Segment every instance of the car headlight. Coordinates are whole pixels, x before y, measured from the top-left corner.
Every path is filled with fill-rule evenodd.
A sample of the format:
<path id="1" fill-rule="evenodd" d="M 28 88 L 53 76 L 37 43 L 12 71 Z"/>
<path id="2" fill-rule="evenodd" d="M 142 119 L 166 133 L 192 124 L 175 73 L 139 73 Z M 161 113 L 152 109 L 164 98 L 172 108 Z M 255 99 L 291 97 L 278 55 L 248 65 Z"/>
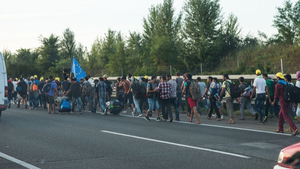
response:
<path id="1" fill-rule="evenodd" d="M 284 152 L 281 151 L 278 157 L 278 163 L 282 163 L 284 158 Z"/>

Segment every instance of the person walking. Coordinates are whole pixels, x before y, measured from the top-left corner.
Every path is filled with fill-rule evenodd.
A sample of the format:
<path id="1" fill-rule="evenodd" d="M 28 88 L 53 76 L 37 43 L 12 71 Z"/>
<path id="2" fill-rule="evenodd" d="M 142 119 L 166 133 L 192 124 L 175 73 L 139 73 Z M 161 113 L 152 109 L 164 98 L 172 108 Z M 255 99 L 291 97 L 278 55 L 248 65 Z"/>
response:
<path id="1" fill-rule="evenodd" d="M 20 108 L 20 102 L 22 98 L 22 101 L 25 105 L 26 110 L 27 108 L 27 96 L 28 88 L 29 88 L 27 83 L 25 82 L 23 78 L 20 78 L 17 87 L 18 94 L 20 95 L 21 99 L 18 100 L 18 103 L 17 108 Z"/>
<path id="2" fill-rule="evenodd" d="M 240 120 L 245 120 L 245 116 L 244 112 L 245 108 L 252 114 L 255 116 L 255 120 L 257 120 L 258 116 L 258 115 L 252 107 L 251 105 L 250 94 L 250 90 L 248 91 L 244 90 L 246 89 L 250 86 L 248 84 L 244 82 L 244 77 L 240 77 L 239 80 L 240 84 L 239 87 L 241 91 L 241 97 L 238 98 L 238 100 L 240 103 L 240 107 L 241 115 Z"/>
<path id="3" fill-rule="evenodd" d="M 55 104 L 54 99 L 55 101 L 55 95 L 58 96 L 59 94 L 57 88 L 56 82 L 53 80 L 53 76 L 49 76 L 49 80 L 50 81 L 46 82 L 51 84 L 49 92 L 46 93 L 47 98 L 48 102 L 48 114 L 52 114 L 50 112 L 50 108 L 52 108 L 53 112 L 53 114 L 57 114 L 55 112 Z"/>
<path id="4" fill-rule="evenodd" d="M 107 78 L 109 77 L 106 75 L 103 76 L 104 82 L 106 85 L 107 90 L 106 88 L 106 90 L 108 94 L 107 100 L 105 101 L 110 101 L 111 100 L 112 90 L 113 92 L 112 84 Z"/>
<path id="5" fill-rule="evenodd" d="M 197 77 L 197 81 L 200 87 L 200 89 L 202 94 L 202 98 L 205 97 L 206 84 L 203 82 L 202 81 L 201 77 Z M 201 109 L 200 111 L 201 103 L 203 107 L 204 107 L 208 112 L 209 108 L 205 103 L 203 100 L 202 104 L 200 100 L 198 100 L 197 103 L 197 110 L 200 115 L 201 113 Z"/>
<path id="6" fill-rule="evenodd" d="M 147 83 L 145 78 L 141 78 L 141 84 L 143 97 L 140 99 L 140 104 L 139 106 L 142 112 L 143 112 L 143 109 L 146 113 L 148 109 L 147 94 Z"/>
<path id="7" fill-rule="evenodd" d="M 171 75 L 167 75 L 167 78 L 166 76 L 168 83 L 169 83 L 171 88 L 170 99 L 170 105 L 171 103 L 174 107 L 175 111 L 175 121 L 180 121 L 179 114 L 179 112 L 177 102 L 177 83 L 172 79 Z"/>
<path id="8" fill-rule="evenodd" d="M 267 118 L 264 118 L 263 120 L 264 114 L 264 103 L 266 99 L 266 94 L 269 95 L 269 91 L 267 86 L 266 83 L 265 79 L 262 77 L 261 72 L 259 69 L 257 70 L 256 71 L 256 76 L 257 76 L 254 81 L 253 86 L 254 86 L 252 90 L 256 92 L 255 106 L 254 108 L 260 115 L 260 120 L 259 124 L 262 124 L 266 122 L 267 120 Z M 252 100 L 254 92 L 252 92 L 251 97 L 250 95 L 250 100 Z"/>
<path id="9" fill-rule="evenodd" d="M 181 86 L 183 83 L 184 79 L 180 77 L 180 73 L 178 73 L 180 72 L 176 73 L 176 79 L 175 81 L 177 85 L 176 92 L 177 98 L 177 102 L 178 108 L 180 105 L 182 109 L 182 113 L 184 113 L 184 111 L 185 111 L 183 102 L 181 96 L 182 91 Z"/>
<path id="10" fill-rule="evenodd" d="M 145 117 L 143 118 L 147 121 L 151 121 L 150 120 L 149 116 L 154 110 L 155 107 L 156 117 L 156 121 L 161 121 L 160 117 L 159 116 L 159 108 L 160 110 L 158 98 L 158 93 L 156 89 L 156 83 L 155 85 L 156 80 L 156 76 L 152 76 L 151 79 L 151 81 L 148 81 L 147 88 L 147 96 L 148 100 L 149 108 L 147 112 Z"/>
<path id="11" fill-rule="evenodd" d="M 284 100 L 284 88 L 286 85 L 290 85 L 285 81 L 283 80 L 284 78 L 283 74 L 280 72 L 276 74 L 276 75 L 278 83 L 275 86 L 274 100 L 272 103 L 273 106 L 275 104 L 275 100 L 279 99 L 281 109 L 278 116 L 279 116 L 278 129 L 274 131 L 278 133 L 282 133 L 284 132 L 283 125 L 285 119 L 289 125 L 292 129 L 293 131 L 292 136 L 295 136 L 299 134 L 298 129 L 290 117 L 288 113 L 288 111 L 289 103 Z"/>
<path id="12" fill-rule="evenodd" d="M 192 97 L 191 91 L 190 88 L 191 88 L 190 86 L 193 80 L 192 77 L 192 75 L 190 74 L 187 75 L 187 80 L 184 84 L 184 87 L 182 93 L 182 97 L 185 93 L 186 94 L 187 102 L 188 100 L 191 111 L 190 122 L 194 121 L 193 120 L 193 115 L 194 113 L 197 120 L 198 121 L 194 123 L 196 124 L 200 124 L 200 121 L 199 116 L 197 110 L 197 101 L 199 100 L 194 100 Z"/>
<path id="13" fill-rule="evenodd" d="M 87 103 L 89 104 L 89 108 L 88 111 L 91 111 L 91 100 L 92 102 L 91 96 L 93 96 L 92 93 L 93 91 L 92 86 L 88 80 L 88 77 L 85 77 L 84 80 L 86 80 L 82 83 L 84 84 L 83 87 L 84 85 L 82 92 L 82 97 L 86 102 Z M 82 108 L 83 111 L 85 106 L 85 105 L 83 103 Z"/>
<path id="14" fill-rule="evenodd" d="M 161 81 L 158 86 L 157 90 L 159 91 L 161 100 L 161 106 L 163 117 L 163 121 L 166 121 L 168 119 L 168 115 L 169 115 L 170 120 L 168 121 L 171 122 L 173 121 L 172 112 L 170 105 L 170 100 L 171 86 L 170 84 L 166 82 L 166 76 L 162 76 Z M 168 114 L 165 112 L 165 107 L 167 107 Z"/>
<path id="15" fill-rule="evenodd" d="M 72 100 L 72 104 L 71 113 L 74 113 L 76 100 L 78 104 L 79 114 L 81 114 L 82 103 L 81 100 L 81 87 L 79 83 L 78 83 L 76 78 L 71 78 L 71 85 L 69 90 L 65 94 L 65 96 L 69 95 L 71 92 Z"/>
<path id="16" fill-rule="evenodd" d="M 127 101 L 129 101 L 129 105 L 133 108 L 131 109 L 134 109 L 134 105 L 133 100 L 132 93 L 130 89 L 130 81 L 128 80 L 126 80 L 126 76 L 124 76 L 122 77 L 122 81 L 119 85 L 119 87 L 123 87 L 124 89 L 124 102 L 123 100 L 124 106 L 123 113 L 125 114 L 127 113 L 126 109 L 127 111 L 127 107 L 126 105 Z M 131 77 L 130 73 L 128 76 L 130 75 L 130 77 Z"/>
<path id="17" fill-rule="evenodd" d="M 233 83 L 229 78 L 228 74 L 224 74 L 223 77 L 223 81 L 224 81 L 222 85 L 222 90 L 220 96 L 223 96 L 223 95 L 225 91 L 225 96 L 226 104 L 228 115 L 230 119 L 228 123 L 231 124 L 235 124 L 234 118 L 233 107 L 234 109 L 233 104 L 233 99 L 230 94 L 230 85 L 234 84 Z M 221 101 L 221 97 L 219 97 L 218 101 L 220 102 Z"/>
<path id="18" fill-rule="evenodd" d="M 99 96 L 98 92 L 99 94 L 98 90 L 98 86 L 97 86 L 99 82 L 100 81 L 96 79 L 95 81 L 94 79 L 94 88 L 93 86 L 94 89 L 92 90 L 96 91 L 94 93 L 94 103 L 92 112 L 95 113 L 96 113 L 97 107 L 97 105 L 99 101 L 99 99 L 98 94 Z"/>
<path id="19" fill-rule="evenodd" d="M 130 88 L 131 88 L 133 95 L 133 100 L 135 107 L 133 108 L 132 115 L 133 116 L 135 115 L 136 111 L 139 113 L 138 117 L 142 117 L 142 112 L 139 106 L 140 100 L 143 96 L 142 89 L 141 85 L 139 84 L 136 78 L 132 77 L 131 82 Z"/>
<path id="20" fill-rule="evenodd" d="M 105 103 L 106 100 L 109 100 L 109 97 L 107 89 L 106 83 L 105 83 L 103 78 L 98 79 L 100 80 L 98 84 L 97 83 L 98 99 L 100 103 L 101 109 L 102 107 L 102 113 L 100 114 L 106 114 Z M 96 110 L 95 111 L 96 113 Z"/>
<path id="21" fill-rule="evenodd" d="M 209 110 L 209 113 L 207 117 L 210 121 L 214 108 L 215 109 L 217 117 L 216 121 L 220 121 L 221 119 L 221 117 L 218 106 L 217 105 L 218 92 L 220 89 L 221 88 L 220 83 L 218 83 L 216 78 L 213 78 L 213 80 L 211 84 L 210 85 L 211 91 L 209 99 L 211 104 L 211 106 Z"/>

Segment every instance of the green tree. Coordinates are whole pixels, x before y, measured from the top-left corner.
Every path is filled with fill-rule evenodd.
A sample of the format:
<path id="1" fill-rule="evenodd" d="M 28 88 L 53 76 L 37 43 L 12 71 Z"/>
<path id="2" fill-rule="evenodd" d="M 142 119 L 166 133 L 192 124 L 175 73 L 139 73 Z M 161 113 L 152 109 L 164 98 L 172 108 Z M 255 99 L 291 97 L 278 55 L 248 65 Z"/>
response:
<path id="1" fill-rule="evenodd" d="M 187 66 L 189 66 L 189 70 L 194 71 L 198 66 L 201 62 L 208 66 L 213 62 L 218 62 L 220 58 L 220 49 L 216 48 L 214 43 L 219 36 L 220 32 L 218 28 L 221 26 L 222 18 L 220 5 L 218 0 L 187 0 L 184 6 L 185 16 L 184 23 L 183 34 L 185 45 L 185 50 L 182 55 L 182 59 Z M 207 68 L 212 69 L 212 66 Z"/>
<path id="2" fill-rule="evenodd" d="M 40 69 L 41 74 L 45 75 L 49 75 L 49 71 L 48 73 L 49 68 L 57 66 L 56 65 L 56 63 L 60 61 L 60 58 L 58 54 L 59 42 L 59 37 L 52 34 L 51 34 L 49 38 L 41 37 L 40 40 L 42 43 L 42 45 L 40 51 L 40 56 L 39 60 L 38 65 Z"/>
<path id="3" fill-rule="evenodd" d="M 109 29 L 107 34 L 106 34 L 103 42 L 102 47 L 100 51 L 100 61 L 101 66 L 106 66 L 109 62 L 110 58 L 115 54 L 117 50 L 116 41 L 116 32 L 110 29 Z"/>
<path id="4" fill-rule="evenodd" d="M 293 6 L 293 3 L 289 0 L 287 0 L 283 3 L 284 7 L 277 7 L 278 14 L 274 16 L 273 25 L 278 30 L 278 34 L 274 36 L 279 40 L 277 41 L 280 41 L 286 44 L 290 44 L 292 45 L 299 40 L 300 24 L 300 0 L 298 0 Z"/>
<path id="5" fill-rule="evenodd" d="M 76 47 L 75 36 L 74 32 L 73 32 L 68 28 L 63 32 L 63 36 L 60 45 L 61 49 L 60 50 L 60 55 L 62 59 L 69 59 L 75 57 L 76 53 Z"/>

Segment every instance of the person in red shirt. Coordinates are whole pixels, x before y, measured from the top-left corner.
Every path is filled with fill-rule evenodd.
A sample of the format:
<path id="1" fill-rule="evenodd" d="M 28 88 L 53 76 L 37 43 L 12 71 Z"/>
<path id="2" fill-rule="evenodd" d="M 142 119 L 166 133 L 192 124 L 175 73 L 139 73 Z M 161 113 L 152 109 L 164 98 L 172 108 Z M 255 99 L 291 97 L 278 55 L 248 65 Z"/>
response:
<path id="1" fill-rule="evenodd" d="M 284 78 L 283 74 L 279 72 L 276 75 L 278 83 L 275 86 L 274 100 L 272 103 L 273 107 L 275 104 L 275 102 L 278 98 L 280 103 L 281 108 L 279 113 L 278 115 L 279 121 L 278 128 L 279 129 L 274 131 L 278 133 L 282 133 L 284 132 L 283 127 L 284 120 L 286 120 L 287 121 L 289 125 L 293 130 L 292 136 L 295 136 L 299 134 L 298 130 L 294 123 L 290 117 L 288 113 L 288 108 L 290 103 L 285 101 L 283 95 L 284 97 L 284 86 L 289 85 L 284 79 Z"/>

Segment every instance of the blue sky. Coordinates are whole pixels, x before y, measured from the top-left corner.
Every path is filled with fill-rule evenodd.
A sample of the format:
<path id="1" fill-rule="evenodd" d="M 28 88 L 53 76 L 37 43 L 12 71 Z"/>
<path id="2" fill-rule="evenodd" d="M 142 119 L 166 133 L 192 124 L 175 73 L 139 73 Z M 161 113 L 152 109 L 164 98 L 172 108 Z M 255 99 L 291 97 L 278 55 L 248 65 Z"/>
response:
<path id="1" fill-rule="evenodd" d="M 37 40 L 40 35 L 47 37 L 52 33 L 61 37 L 63 31 L 69 27 L 75 34 L 76 43 L 80 42 L 90 50 L 92 44 L 97 37 L 103 37 L 109 28 L 117 31 L 121 31 L 124 36 L 128 35 L 130 31 L 135 31 L 142 32 L 142 19 L 148 15 L 148 9 L 152 6 L 163 2 L 163 0 L 50 0 L 1 0 L 0 19 L 1 26 L 0 31 L 0 52 L 4 49 L 10 50 L 13 52 L 18 49 L 23 48 L 36 48 L 42 44 Z M 231 13 L 237 15 L 243 36 L 247 35 L 249 32 L 256 36 L 258 30 L 264 32 L 269 36 L 278 32 L 272 25 L 273 16 L 276 15 L 276 7 L 282 6 L 284 0 L 220 0 L 223 14 L 225 18 Z M 185 0 L 174 0 L 174 6 L 177 13 L 182 10 Z M 298 0 L 292 0 L 293 3 Z"/>

